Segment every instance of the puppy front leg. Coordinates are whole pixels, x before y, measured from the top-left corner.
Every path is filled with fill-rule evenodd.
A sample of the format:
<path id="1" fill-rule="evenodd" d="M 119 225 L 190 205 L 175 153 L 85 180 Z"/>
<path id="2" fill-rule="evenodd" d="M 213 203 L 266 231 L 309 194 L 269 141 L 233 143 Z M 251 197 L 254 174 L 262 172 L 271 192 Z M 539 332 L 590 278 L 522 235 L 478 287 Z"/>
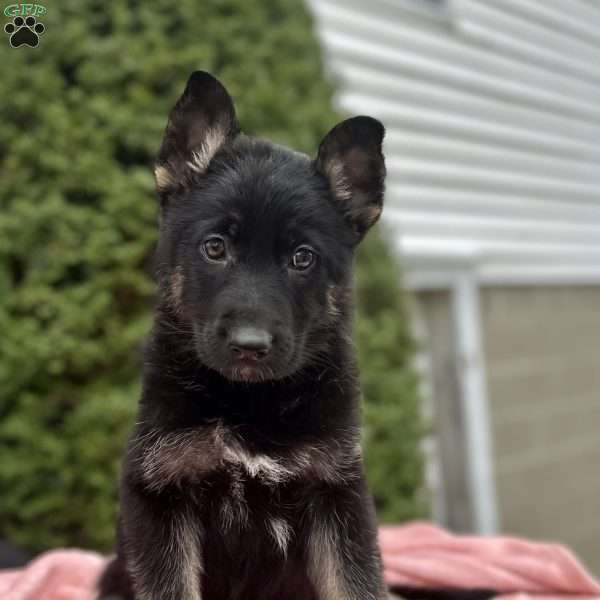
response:
<path id="1" fill-rule="evenodd" d="M 202 600 L 200 576 L 201 572 L 201 536 L 200 525 L 193 517 L 192 509 L 183 502 L 161 501 L 125 485 L 122 489 L 122 510 L 121 519 L 122 543 L 128 571 L 132 581 L 136 600 Z"/>
<path id="2" fill-rule="evenodd" d="M 377 530 L 371 501 L 362 485 L 360 490 L 345 488 L 333 490 L 321 495 L 311 506 L 309 513 L 307 556 L 308 574 L 320 600 L 386 600 L 388 596 L 383 580 L 381 563 L 376 534 Z"/>

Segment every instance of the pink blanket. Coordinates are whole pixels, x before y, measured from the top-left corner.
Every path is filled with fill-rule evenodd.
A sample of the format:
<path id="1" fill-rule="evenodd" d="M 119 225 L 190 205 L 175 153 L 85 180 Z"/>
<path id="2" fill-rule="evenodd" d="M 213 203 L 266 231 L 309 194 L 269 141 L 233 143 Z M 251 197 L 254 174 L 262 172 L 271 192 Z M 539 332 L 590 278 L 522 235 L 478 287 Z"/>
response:
<path id="1" fill-rule="evenodd" d="M 93 590 L 96 581 L 106 561 L 100 554 L 78 550 L 55 550 L 44 553 L 31 562 L 28 566 L 20 570 L 0 571 L 0 599 L 5 600 L 94 600 Z"/>
<path id="2" fill-rule="evenodd" d="M 396 527 L 385 527 L 380 530 L 380 540 L 383 556 L 386 580 L 389 584 L 429 588 L 482 588 L 500 590 L 503 600 L 600 600 L 600 584 L 590 576 L 567 549 L 558 545 L 540 544 L 508 537 L 485 538 L 452 535 L 435 526 L 424 523 L 414 523 Z M 41 555 L 22 570 L 0 571 L 0 599 L 5 600 L 92 600 L 94 584 L 106 561 L 104 557 L 94 553 L 75 550 L 55 550 Z"/>
<path id="3" fill-rule="evenodd" d="M 383 557 L 385 578 L 389 584 L 430 588 L 471 588 L 492 589 L 501 592 L 503 600 L 563 600 L 568 598 L 580 600 L 600 600 L 600 584 L 589 575 L 569 550 L 560 545 L 536 543 L 512 537 L 493 537 L 487 538 L 454 535 L 430 524 L 417 522 L 401 526 L 381 528 L 379 538 Z"/>

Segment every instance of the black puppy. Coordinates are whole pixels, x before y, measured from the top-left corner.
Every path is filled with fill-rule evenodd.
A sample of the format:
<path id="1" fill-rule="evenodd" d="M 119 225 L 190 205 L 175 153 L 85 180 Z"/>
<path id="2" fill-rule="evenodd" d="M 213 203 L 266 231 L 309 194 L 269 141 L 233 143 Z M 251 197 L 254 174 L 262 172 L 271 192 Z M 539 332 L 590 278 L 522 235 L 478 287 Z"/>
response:
<path id="1" fill-rule="evenodd" d="M 353 251 L 382 210 L 385 169 L 382 153 L 383 125 L 370 117 L 356 117 L 340 123 L 323 139 L 316 159 L 240 134 L 232 100 L 222 85 L 207 73 L 195 72 L 171 113 L 155 170 L 161 213 L 158 268 L 160 292 L 152 335 L 146 353 L 143 394 L 137 424 L 126 453 L 120 492 L 121 503 L 117 556 L 100 582 L 100 598 L 121 597 L 143 600 L 380 600 L 385 598 L 373 510 L 364 478 L 360 444 L 359 387 L 351 335 Z"/>

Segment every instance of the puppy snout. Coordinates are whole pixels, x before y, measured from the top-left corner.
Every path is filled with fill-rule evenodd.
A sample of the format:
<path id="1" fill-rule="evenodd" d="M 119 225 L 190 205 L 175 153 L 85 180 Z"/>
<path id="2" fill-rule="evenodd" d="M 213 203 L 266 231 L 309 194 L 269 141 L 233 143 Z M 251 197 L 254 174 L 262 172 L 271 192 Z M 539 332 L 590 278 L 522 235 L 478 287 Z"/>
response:
<path id="1" fill-rule="evenodd" d="M 273 336 L 266 330 L 250 326 L 241 326 L 231 330 L 228 337 L 228 346 L 232 356 L 235 360 L 259 361 L 267 357 L 271 349 Z"/>

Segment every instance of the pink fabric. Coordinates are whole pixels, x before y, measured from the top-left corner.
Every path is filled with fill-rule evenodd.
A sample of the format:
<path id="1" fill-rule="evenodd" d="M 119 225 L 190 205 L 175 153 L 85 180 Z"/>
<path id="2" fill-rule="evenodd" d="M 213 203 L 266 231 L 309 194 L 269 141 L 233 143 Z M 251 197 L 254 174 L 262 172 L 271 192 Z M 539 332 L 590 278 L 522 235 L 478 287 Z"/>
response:
<path id="1" fill-rule="evenodd" d="M 600 600 L 600 584 L 592 578 L 578 562 L 570 551 L 560 545 L 536 543 L 512 537 L 483 537 L 453 535 L 436 526 L 426 523 L 415 522 L 406 525 L 381 528 L 379 538 L 383 556 L 385 579 L 390 584 L 434 588 L 480 588 L 497 590 L 503 593 L 503 600 L 567 600 Z"/>
<path id="2" fill-rule="evenodd" d="M 536 543 L 509 537 L 480 538 L 454 535 L 428 523 L 412 523 L 402 526 L 381 528 L 380 537 L 386 580 L 389 584 L 431 588 L 486 588 L 502 591 L 504 600 L 600 600 L 600 584 L 591 577 L 568 550 L 558 545 Z M 24 569 L 0 572 L 0 600 L 92 600 L 94 584 L 106 562 L 105 558 L 95 553 L 73 550 L 56 550 L 40 555 Z"/>

